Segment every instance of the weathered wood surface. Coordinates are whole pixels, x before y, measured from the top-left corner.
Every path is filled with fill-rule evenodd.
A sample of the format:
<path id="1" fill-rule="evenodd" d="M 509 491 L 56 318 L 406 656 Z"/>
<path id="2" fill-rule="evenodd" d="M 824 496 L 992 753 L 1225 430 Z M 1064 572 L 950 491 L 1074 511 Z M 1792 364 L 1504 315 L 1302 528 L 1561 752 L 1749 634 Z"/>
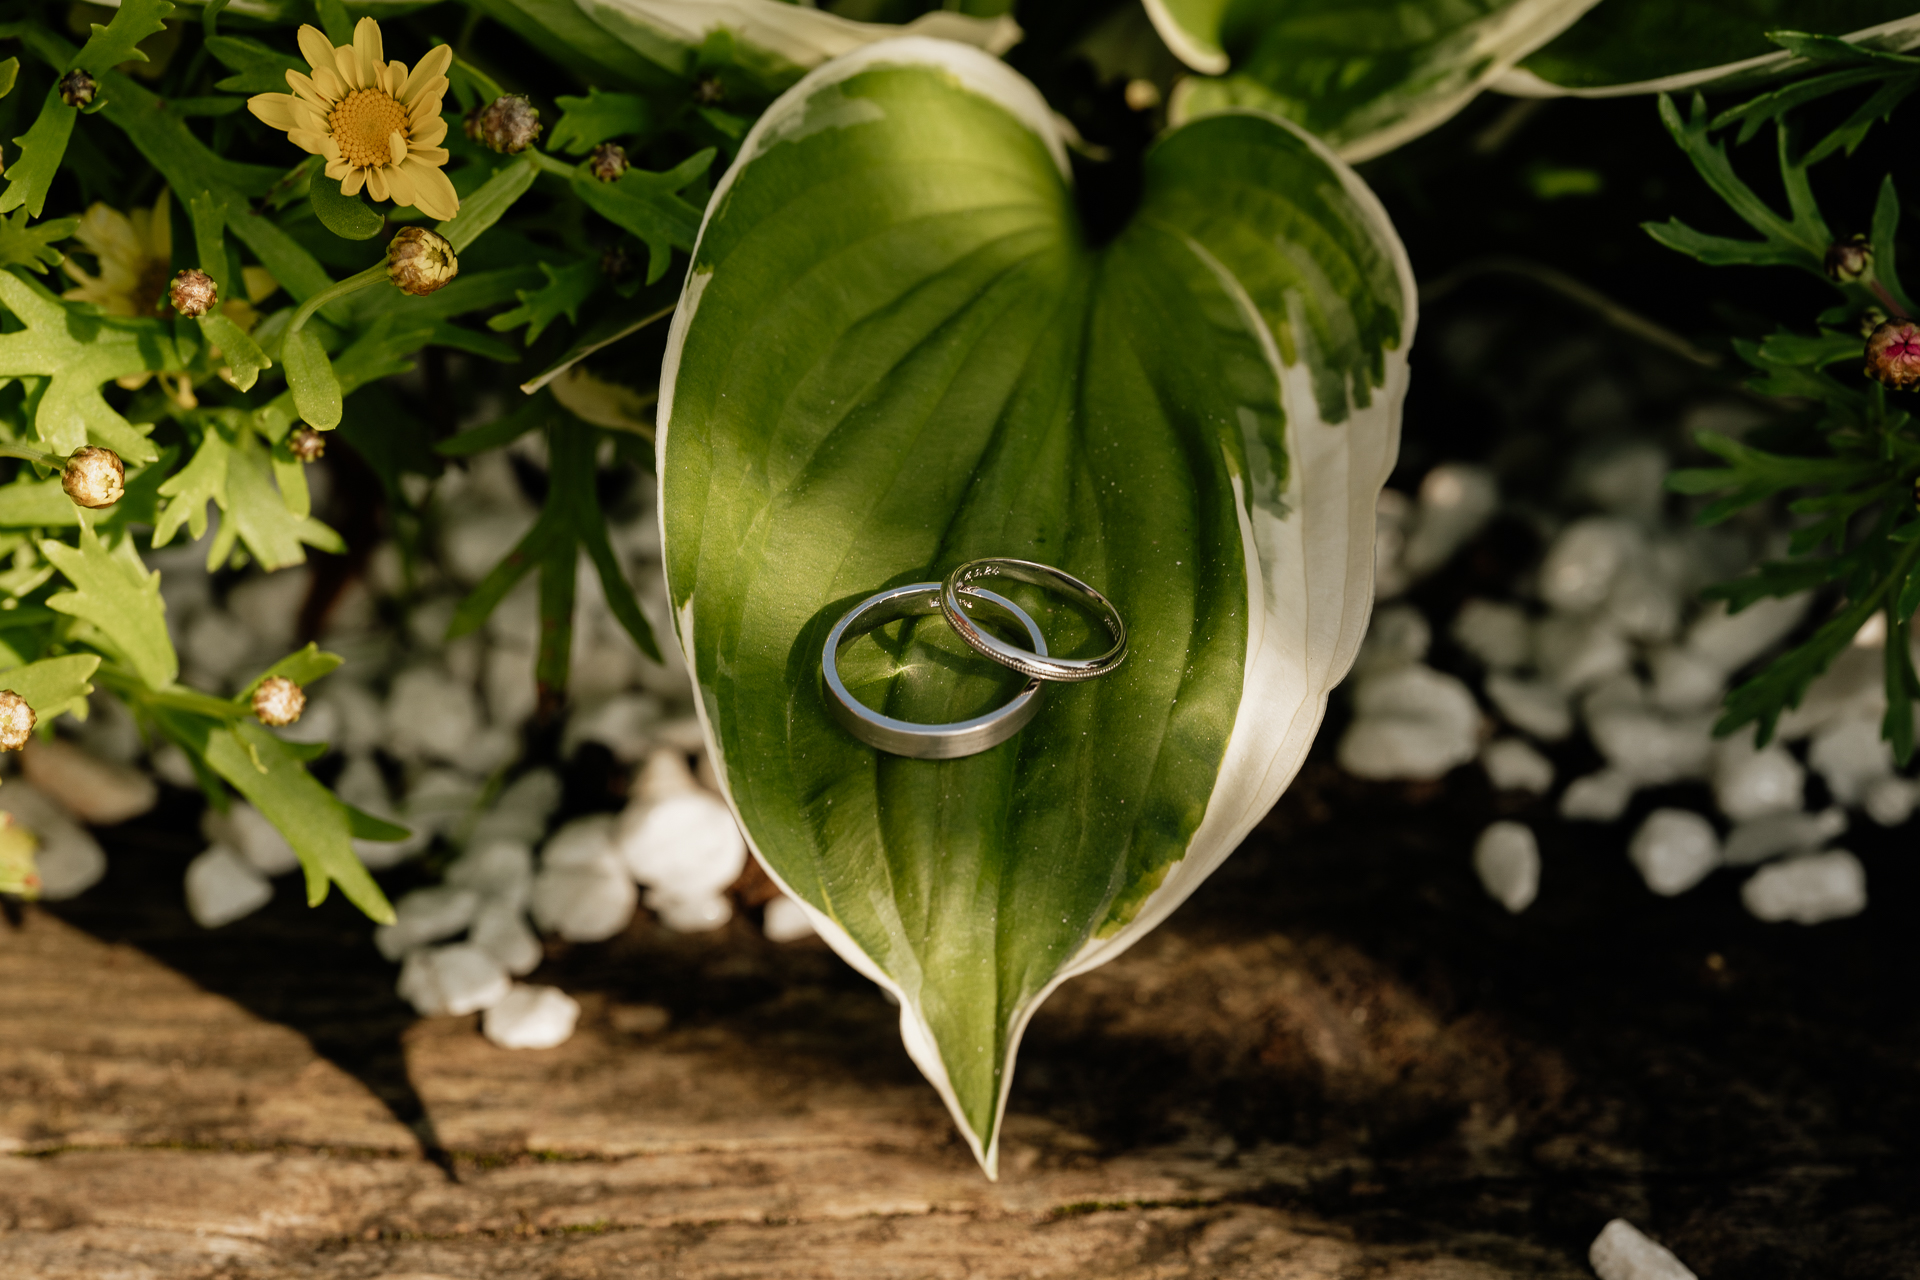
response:
<path id="1" fill-rule="evenodd" d="M 689 939 L 640 925 L 610 945 L 552 952 L 544 975 L 583 997 L 582 1030 L 558 1050 L 511 1053 L 487 1045 L 470 1019 L 413 1020 L 350 911 L 299 907 L 287 890 L 262 917 L 207 935 L 183 920 L 177 878 L 192 841 L 159 837 L 116 850 L 109 883 L 58 913 L 30 907 L 0 943 L 0 1277 L 432 1277 L 1263 1277 L 1576 1277 L 1597 1226 L 1620 1213 L 1668 1240 L 1703 1276 L 1912 1275 L 1920 1254 L 1913 1138 L 1920 1056 L 1912 1013 L 1882 1016 L 1868 993 L 1795 987 L 1808 971 L 1911 973 L 1894 928 L 1791 934 L 1788 951 L 1721 903 L 1626 925 L 1647 899 L 1608 859 L 1562 866 L 1581 890 L 1512 922 L 1482 897 L 1432 797 L 1367 794 L 1347 814 L 1302 800 L 1169 926 L 1108 968 L 1066 987 L 1035 1025 L 1015 1089 L 1001 1182 L 987 1183 L 898 1046 L 894 1011 L 818 944 L 772 947 L 747 924 Z"/>

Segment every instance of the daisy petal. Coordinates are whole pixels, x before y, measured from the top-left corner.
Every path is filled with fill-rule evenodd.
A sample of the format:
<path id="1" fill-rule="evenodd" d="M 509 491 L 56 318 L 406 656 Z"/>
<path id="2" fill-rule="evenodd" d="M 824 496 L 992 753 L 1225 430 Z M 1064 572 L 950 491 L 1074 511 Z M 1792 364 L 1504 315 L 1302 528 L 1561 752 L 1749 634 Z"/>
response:
<path id="1" fill-rule="evenodd" d="M 410 157 L 403 167 L 414 182 L 415 190 L 414 206 L 429 217 L 443 221 L 457 215 L 460 205 L 459 198 L 450 181 L 441 169 L 422 164 L 417 158 Z"/>
<path id="2" fill-rule="evenodd" d="M 398 166 L 406 157 L 408 153 L 408 141 L 401 131 L 396 129 L 389 134 L 388 140 L 390 163 Z"/>
<path id="3" fill-rule="evenodd" d="M 335 66 L 333 47 L 322 31 L 311 25 L 302 25 L 297 34 L 299 47 L 302 54 L 313 68 L 333 70 Z"/>
<path id="4" fill-rule="evenodd" d="M 387 64 L 384 86 L 390 95 L 398 99 L 404 87 L 407 77 L 407 69 L 405 64 L 396 60 Z"/>
<path id="5" fill-rule="evenodd" d="M 312 83 L 322 106 L 329 109 L 351 91 L 344 77 L 337 70 L 324 68 L 315 70 Z"/>
<path id="6" fill-rule="evenodd" d="M 414 205 L 416 193 L 414 184 L 410 176 L 400 169 L 393 168 L 382 171 L 392 199 L 397 205 Z"/>
<path id="7" fill-rule="evenodd" d="M 292 127 L 319 134 L 328 135 L 331 131 L 324 114 L 310 105 L 296 100 L 293 111 L 294 123 Z"/>
<path id="8" fill-rule="evenodd" d="M 279 288 L 278 280 L 265 268 L 251 265 L 243 267 L 242 274 L 244 289 L 249 302 L 257 303 L 263 301 Z"/>
<path id="9" fill-rule="evenodd" d="M 343 158 L 330 158 L 324 169 L 325 176 L 332 179 L 341 180 L 347 177 L 353 168 Z"/>
<path id="10" fill-rule="evenodd" d="M 364 74 L 368 77 L 367 83 L 370 88 L 380 77 L 384 70 L 384 54 L 382 33 L 379 24 L 372 17 L 362 17 L 356 25 L 353 44 Z"/>
<path id="11" fill-rule="evenodd" d="M 436 118 L 430 122 L 412 131 L 411 144 L 416 147 L 436 147 L 445 137 L 448 127 L 444 119 Z"/>
<path id="12" fill-rule="evenodd" d="M 358 195 L 366 181 L 369 171 L 357 168 L 350 168 L 341 182 L 341 190 L 344 195 L 351 196 Z"/>
<path id="13" fill-rule="evenodd" d="M 370 169 L 365 171 L 367 175 L 366 180 L 366 187 L 369 195 L 376 201 L 383 201 L 389 199 L 389 192 L 386 180 L 386 171 L 382 169 Z"/>
<path id="14" fill-rule="evenodd" d="M 248 110 L 271 128 L 284 131 L 297 127 L 297 118 L 294 111 L 296 100 L 289 94 L 270 93 L 257 95 L 248 99 Z"/>
<path id="15" fill-rule="evenodd" d="M 448 161 L 451 155 L 445 148 L 412 147 L 409 152 L 410 158 L 431 166 L 444 166 Z"/>
<path id="16" fill-rule="evenodd" d="M 325 135 L 296 130 L 289 131 L 287 136 L 291 142 L 312 154 L 319 155 L 324 154 L 326 147 L 331 140 Z"/>
<path id="17" fill-rule="evenodd" d="M 365 87 L 360 64 L 352 45 L 335 47 L 335 61 L 341 78 L 350 90 Z"/>
<path id="18" fill-rule="evenodd" d="M 430 121 L 441 116 L 441 99 L 437 96 L 417 100 L 407 112 L 411 126 L 416 129 L 423 127 Z"/>
<path id="19" fill-rule="evenodd" d="M 404 103 L 412 105 L 422 91 L 431 81 L 443 77 L 452 60 L 452 51 L 449 45 L 439 45 L 431 50 L 416 64 L 399 96 Z"/>

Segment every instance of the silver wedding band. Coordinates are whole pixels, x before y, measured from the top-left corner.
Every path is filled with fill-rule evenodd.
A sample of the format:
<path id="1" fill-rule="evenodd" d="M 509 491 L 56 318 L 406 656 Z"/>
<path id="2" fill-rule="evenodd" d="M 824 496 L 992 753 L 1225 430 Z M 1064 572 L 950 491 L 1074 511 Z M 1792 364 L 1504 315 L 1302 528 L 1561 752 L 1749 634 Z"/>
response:
<path id="1" fill-rule="evenodd" d="M 995 710 L 967 720 L 942 724 L 925 724 L 896 719 L 876 712 L 851 696 L 837 671 L 837 654 L 841 645 L 893 620 L 942 613 L 943 596 L 953 589 L 949 583 L 925 582 L 898 587 L 870 596 L 840 618 L 826 638 L 821 659 L 829 709 L 842 726 L 863 742 L 887 752 L 916 759 L 952 759 L 983 752 L 1013 736 L 1031 720 L 1038 710 L 1043 685 L 1033 677 L 1013 699 Z M 981 588 L 961 587 L 966 597 L 994 607 L 1025 628 L 1039 656 L 1046 654 L 1045 638 L 1032 618 L 1011 601 Z"/>
<path id="2" fill-rule="evenodd" d="M 1097 678 L 1117 668 L 1127 655 L 1128 639 L 1124 622 L 1110 601 L 1090 585 L 1058 569 L 1032 561 L 1004 558 L 987 558 L 966 562 L 954 569 L 940 586 L 940 608 L 948 623 L 971 648 L 989 658 L 1036 680 L 1071 682 Z M 963 608 L 963 596 L 990 597 L 990 593 L 973 584 L 983 578 L 1005 578 L 1067 593 L 1096 609 L 1114 642 L 1105 653 L 1084 660 L 1047 657 L 1044 642 L 1029 651 L 999 639 L 976 626 Z"/>

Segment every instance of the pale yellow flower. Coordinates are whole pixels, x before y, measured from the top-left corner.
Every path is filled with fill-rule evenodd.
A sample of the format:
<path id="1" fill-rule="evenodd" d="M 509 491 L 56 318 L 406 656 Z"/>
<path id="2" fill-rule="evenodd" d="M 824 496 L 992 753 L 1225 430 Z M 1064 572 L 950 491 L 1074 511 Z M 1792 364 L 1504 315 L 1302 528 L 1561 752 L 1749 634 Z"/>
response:
<path id="1" fill-rule="evenodd" d="M 61 295 L 67 299 L 95 304 L 110 316 L 153 317 L 170 281 L 171 235 L 168 192 L 163 187 L 152 210 L 135 209 L 129 215 L 97 202 L 85 211 L 73 236 L 81 250 L 94 256 L 99 274 L 95 277 L 77 266 L 70 256 L 63 267 L 78 284 Z"/>
<path id="2" fill-rule="evenodd" d="M 362 18 L 356 26 L 353 45 L 334 47 L 315 26 L 302 26 L 297 34 L 300 48 L 312 68 L 311 77 L 289 70 L 285 76 L 294 94 L 262 94 L 248 99 L 249 110 L 269 126 L 286 131 L 292 143 L 326 159 L 325 177 L 340 181 L 342 193 L 356 196 L 363 186 L 374 199 L 410 205 L 438 221 L 452 218 L 459 209 L 459 197 L 442 169 L 450 155 L 441 145 L 447 128 L 440 114 L 453 52 L 445 44 L 434 48 L 410 71 L 401 61 L 385 62 L 380 26 L 371 18 Z"/>

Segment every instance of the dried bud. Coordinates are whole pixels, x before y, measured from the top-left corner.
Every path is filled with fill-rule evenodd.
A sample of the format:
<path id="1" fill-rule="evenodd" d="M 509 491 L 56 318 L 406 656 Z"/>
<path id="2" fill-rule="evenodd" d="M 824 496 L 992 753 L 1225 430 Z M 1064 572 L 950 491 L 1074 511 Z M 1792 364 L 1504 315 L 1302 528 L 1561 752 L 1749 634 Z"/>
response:
<path id="1" fill-rule="evenodd" d="M 15 751 L 25 747 L 36 725 L 36 714 L 24 698 L 10 690 L 0 690 L 0 751 Z"/>
<path id="2" fill-rule="evenodd" d="M 595 146 L 589 161 L 590 172 L 601 182 L 613 182 L 627 171 L 629 165 L 625 149 L 616 143 L 608 142 Z"/>
<path id="3" fill-rule="evenodd" d="M 612 280 L 622 280 L 633 270 L 635 264 L 633 258 L 623 247 L 616 246 L 606 249 L 601 255 L 599 266 L 602 275 Z"/>
<path id="4" fill-rule="evenodd" d="M 325 453 L 326 443 L 324 435 L 310 426 L 302 425 L 293 431 L 287 438 L 287 445 L 290 452 L 294 457 L 304 463 L 311 463 L 320 459 Z"/>
<path id="5" fill-rule="evenodd" d="M 97 92 L 97 84 L 93 76 L 83 69 L 76 69 L 66 74 L 58 83 L 58 91 L 62 101 L 70 107 L 84 107 L 93 102 Z"/>
<path id="6" fill-rule="evenodd" d="M 1829 277 L 1837 281 L 1849 282 L 1859 280 L 1871 269 L 1873 257 L 1872 247 L 1863 236 L 1857 235 L 1848 240 L 1835 242 L 1827 249 L 1824 260 L 1825 270 Z"/>
<path id="7" fill-rule="evenodd" d="M 466 119 L 464 127 L 469 137 L 494 151 L 509 154 L 519 153 L 531 145 L 541 132 L 538 111 L 525 95 L 510 94 L 501 96 L 470 113 Z"/>
<path id="8" fill-rule="evenodd" d="M 695 85 L 693 96 L 696 102 L 702 105 L 716 105 L 725 100 L 726 92 L 723 82 L 716 76 L 708 75 L 700 78 Z"/>
<path id="9" fill-rule="evenodd" d="M 123 496 L 125 489 L 125 468 L 119 456 L 111 450 L 94 446 L 84 446 L 70 455 L 62 473 L 62 487 L 72 501 L 81 506 L 94 509 L 110 507 Z"/>
<path id="10" fill-rule="evenodd" d="M 303 689 L 296 683 L 285 677 L 275 676 L 264 679 L 252 695 L 252 709 L 258 720 L 267 726 L 282 727 L 296 722 L 303 712 L 306 700 Z"/>
<path id="11" fill-rule="evenodd" d="M 1920 380 L 1920 327 L 1905 319 L 1884 322 L 1874 329 L 1867 342 L 1865 373 L 1890 387 L 1905 390 Z"/>
<path id="12" fill-rule="evenodd" d="M 448 284 L 458 274 L 458 261 L 450 243 L 436 232 L 417 226 L 409 226 L 401 229 L 389 242 L 387 254 L 389 279 L 404 292 L 416 296 L 425 296 Z"/>
<path id="13" fill-rule="evenodd" d="M 218 304 L 218 291 L 215 280 L 199 269 L 187 269 L 179 272 L 169 286 L 168 299 L 175 312 L 188 318 L 198 318 L 207 314 Z"/>

